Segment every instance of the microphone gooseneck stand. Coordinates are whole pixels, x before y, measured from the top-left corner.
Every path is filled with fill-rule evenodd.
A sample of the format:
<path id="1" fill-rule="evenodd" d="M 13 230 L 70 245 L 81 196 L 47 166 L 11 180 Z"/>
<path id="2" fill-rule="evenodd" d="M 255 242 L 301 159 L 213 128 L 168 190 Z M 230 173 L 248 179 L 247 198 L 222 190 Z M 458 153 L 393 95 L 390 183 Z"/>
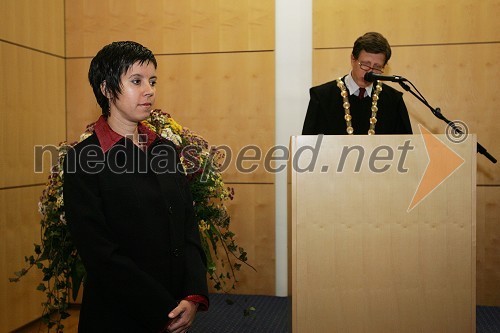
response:
<path id="1" fill-rule="evenodd" d="M 401 86 L 404 89 L 409 92 L 430 109 L 433 115 L 442 120 L 450 126 L 451 126 L 456 133 L 460 134 L 464 134 L 456 125 L 453 121 L 448 120 L 442 113 L 440 108 L 433 108 L 427 101 L 413 84 L 409 80 L 405 79 L 397 81 Z M 490 160 L 493 163 L 497 163 L 497 161 L 492 155 L 488 153 L 486 149 L 478 142 L 477 145 L 477 152 L 480 153 Z M 411 89 L 411 87 L 407 85 L 404 81 L 410 83 L 413 88 L 417 91 L 417 93 Z"/>

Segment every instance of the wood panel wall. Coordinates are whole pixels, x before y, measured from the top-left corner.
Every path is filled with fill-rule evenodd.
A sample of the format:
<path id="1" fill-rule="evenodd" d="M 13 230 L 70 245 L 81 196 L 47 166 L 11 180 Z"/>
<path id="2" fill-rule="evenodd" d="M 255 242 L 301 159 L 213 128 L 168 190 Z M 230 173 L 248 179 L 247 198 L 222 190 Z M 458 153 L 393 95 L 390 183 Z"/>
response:
<path id="1" fill-rule="evenodd" d="M 253 145 L 265 153 L 274 142 L 274 2 L 265 0 L 251 1 L 212 0 L 178 1 L 150 1 L 146 7 L 143 1 L 135 0 L 114 1 L 108 0 L 66 0 L 67 136 L 69 141 L 76 141 L 87 125 L 96 120 L 100 113 L 87 79 L 88 66 L 95 53 L 105 45 L 115 40 L 134 40 L 150 48 L 155 54 L 158 61 L 158 78 L 156 107 L 168 112 L 182 125 L 205 137 L 211 145 L 226 145 L 232 150 L 232 162 L 224 175 L 225 182 L 236 189 L 235 200 L 228 203 L 237 242 L 248 249 L 250 263 L 259 268 L 257 272 L 243 267 L 235 293 L 265 294 L 275 294 L 274 175 L 265 172 L 261 161 L 256 172 L 246 173 L 237 172 L 235 160 L 244 146 Z M 245 156 L 253 156 L 251 151 Z"/>
<path id="2" fill-rule="evenodd" d="M 500 12 L 500 0 L 480 1 L 465 0 L 450 2 L 445 0 L 397 1 L 384 0 L 369 5 L 363 0 L 351 0 L 348 6 L 339 6 L 336 2 L 327 0 L 314 0 L 313 75 L 314 85 L 330 81 L 350 71 L 350 56 L 355 39 L 368 31 L 379 31 L 391 42 L 393 54 L 386 71 L 387 75 L 401 75 L 410 80 L 434 107 L 440 107 L 447 119 L 464 121 L 470 133 L 476 133 L 479 141 L 496 159 L 500 158 L 500 148 L 497 137 L 500 127 L 497 116 L 499 99 L 495 82 L 500 73 L 500 66 L 495 57 L 500 51 L 500 24 L 496 15 Z M 500 245 L 498 241 L 500 220 L 500 171 L 499 164 L 493 164 L 482 155 L 478 155 L 477 178 L 478 187 L 477 216 L 477 303 L 484 305 L 500 305 L 500 268 L 499 261 Z M 404 98 L 410 113 L 414 132 L 418 132 L 418 123 L 435 133 L 445 133 L 446 124 L 434 117 L 428 109 L 406 91 Z M 398 85 L 392 85 L 401 91 L 405 91 Z"/>
<path id="3" fill-rule="evenodd" d="M 0 26 L 0 195 L 0 278 L 0 332 L 8 332 L 41 316 L 44 294 L 35 290 L 41 279 L 41 273 L 33 271 L 20 282 L 15 284 L 9 282 L 8 278 L 25 266 L 24 257 L 33 253 L 33 244 L 40 242 L 40 233 L 38 207 L 37 203 L 47 177 L 50 159 L 48 152 L 43 159 L 42 173 L 35 173 L 34 146 L 41 145 L 57 144 L 65 139 L 66 134 L 65 121 L 65 70 L 64 47 L 64 0 L 33 1 L 27 0 L 2 0 L 0 4 L 3 22 Z"/>

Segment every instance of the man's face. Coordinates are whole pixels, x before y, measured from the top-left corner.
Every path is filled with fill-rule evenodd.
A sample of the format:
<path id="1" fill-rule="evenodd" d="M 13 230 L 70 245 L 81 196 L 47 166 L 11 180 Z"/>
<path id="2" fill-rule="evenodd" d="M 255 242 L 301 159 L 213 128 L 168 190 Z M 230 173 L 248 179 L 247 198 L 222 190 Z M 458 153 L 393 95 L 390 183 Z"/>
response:
<path id="1" fill-rule="evenodd" d="M 364 76 L 366 72 L 372 71 L 377 74 L 381 74 L 385 65 L 385 55 L 382 53 L 369 53 L 363 50 L 362 50 L 359 55 L 357 60 L 351 53 L 351 62 L 352 70 L 351 74 L 354 80 L 359 87 L 364 88 L 370 85 L 371 83 L 364 80 Z"/>

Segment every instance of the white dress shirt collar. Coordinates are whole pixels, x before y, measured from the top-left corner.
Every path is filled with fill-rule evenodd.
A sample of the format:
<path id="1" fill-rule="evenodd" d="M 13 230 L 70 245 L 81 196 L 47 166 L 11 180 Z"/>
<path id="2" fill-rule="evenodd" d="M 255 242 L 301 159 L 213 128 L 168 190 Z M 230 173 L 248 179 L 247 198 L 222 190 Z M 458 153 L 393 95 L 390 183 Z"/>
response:
<path id="1" fill-rule="evenodd" d="M 359 92 L 359 88 L 360 88 L 356 83 L 352 77 L 351 73 L 350 73 L 346 75 L 345 80 L 345 84 L 348 90 L 350 95 L 355 95 L 357 96 Z M 366 95 L 364 96 L 371 96 L 372 91 L 373 87 L 373 83 L 372 82 L 369 86 L 365 87 L 366 91 Z"/>

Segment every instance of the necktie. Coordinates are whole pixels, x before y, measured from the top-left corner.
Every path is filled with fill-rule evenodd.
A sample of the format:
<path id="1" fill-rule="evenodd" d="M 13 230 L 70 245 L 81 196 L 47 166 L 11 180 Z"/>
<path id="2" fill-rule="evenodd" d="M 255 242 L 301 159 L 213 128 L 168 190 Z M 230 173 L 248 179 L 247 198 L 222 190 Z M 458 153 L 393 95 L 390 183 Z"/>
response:
<path id="1" fill-rule="evenodd" d="M 359 88 L 359 92 L 358 97 L 359 99 L 363 99 L 365 94 L 365 90 L 366 92 L 365 88 Z"/>

